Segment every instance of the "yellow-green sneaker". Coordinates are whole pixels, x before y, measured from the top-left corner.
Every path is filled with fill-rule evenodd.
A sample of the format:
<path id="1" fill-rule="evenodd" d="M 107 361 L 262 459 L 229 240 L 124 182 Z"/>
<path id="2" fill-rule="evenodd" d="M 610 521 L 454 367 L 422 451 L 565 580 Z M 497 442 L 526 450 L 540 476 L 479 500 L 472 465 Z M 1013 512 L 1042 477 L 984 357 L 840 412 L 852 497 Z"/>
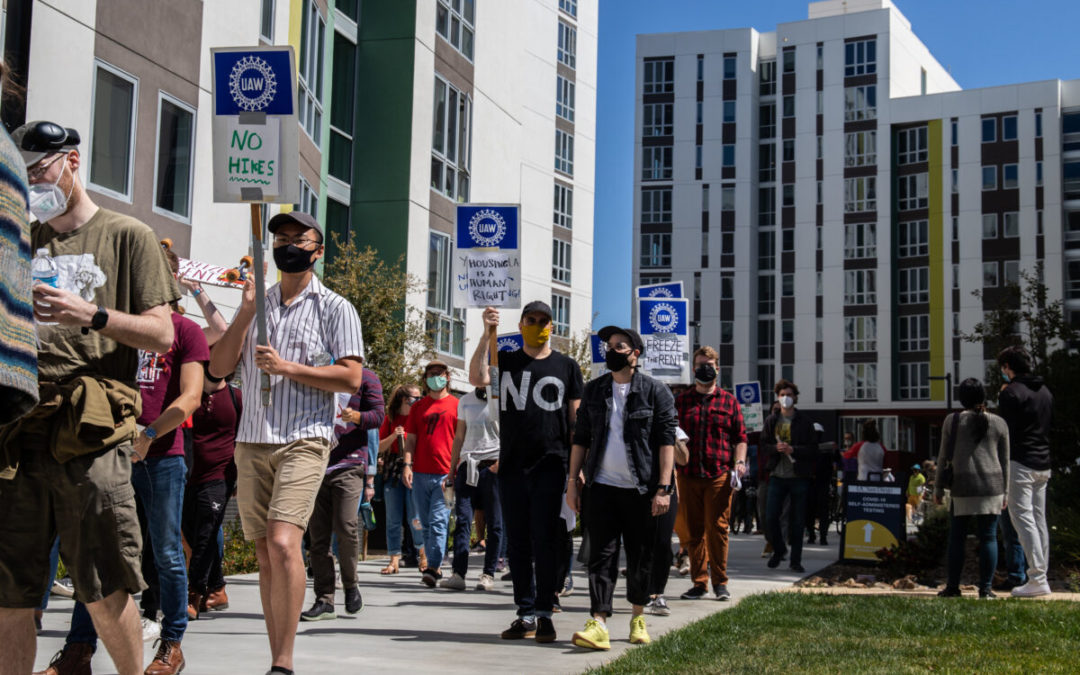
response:
<path id="1" fill-rule="evenodd" d="M 599 621 L 595 619 L 590 619 L 586 621 L 584 630 L 574 633 L 572 639 L 572 643 L 577 646 L 587 648 L 599 650 L 610 650 L 609 633 L 605 626 Z"/>
<path id="2" fill-rule="evenodd" d="M 651 639 L 647 632 L 646 628 L 645 617 L 642 615 L 632 617 L 630 624 L 630 637 L 629 639 L 631 644 L 647 644 L 651 642 Z"/>

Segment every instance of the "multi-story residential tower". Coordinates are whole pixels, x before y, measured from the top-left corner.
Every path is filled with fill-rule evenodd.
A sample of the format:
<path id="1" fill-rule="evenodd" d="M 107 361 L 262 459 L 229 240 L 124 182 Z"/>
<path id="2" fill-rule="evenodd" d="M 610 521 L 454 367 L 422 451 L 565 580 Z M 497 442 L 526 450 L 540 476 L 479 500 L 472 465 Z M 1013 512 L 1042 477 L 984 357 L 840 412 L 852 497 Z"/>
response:
<path id="1" fill-rule="evenodd" d="M 852 429 L 860 418 L 880 417 L 888 446 L 925 453 L 934 448 L 947 395 L 944 378 L 984 377 L 990 353 L 959 338 L 1003 300 L 1005 285 L 1041 261 L 1052 298 L 1065 297 L 1073 322 L 1080 321 L 1080 256 L 1080 187 L 1080 153 L 1073 154 L 1069 139 L 1080 132 L 1080 82 L 1058 80 L 963 91 L 912 32 L 910 24 L 889 0 L 830 0 L 810 4 L 808 20 L 780 24 L 772 34 L 742 29 L 637 36 L 634 283 L 681 279 L 694 301 L 694 343 L 719 345 L 723 383 L 758 379 L 767 391 L 780 376 L 798 382 L 802 390 L 801 405 L 837 431 Z"/>

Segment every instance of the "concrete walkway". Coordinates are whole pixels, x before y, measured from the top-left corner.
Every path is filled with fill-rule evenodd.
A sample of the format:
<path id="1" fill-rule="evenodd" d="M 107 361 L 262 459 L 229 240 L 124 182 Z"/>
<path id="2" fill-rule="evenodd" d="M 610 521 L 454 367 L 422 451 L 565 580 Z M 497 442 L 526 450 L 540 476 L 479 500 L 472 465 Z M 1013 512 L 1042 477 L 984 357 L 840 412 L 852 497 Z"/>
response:
<path id="1" fill-rule="evenodd" d="M 342 593 L 338 592 L 339 619 L 300 624 L 294 667 L 299 674 L 360 672 L 364 669 L 391 672 L 509 673 L 514 672 L 579 673 L 612 659 L 632 647 L 627 641 L 630 613 L 622 580 L 617 587 L 616 614 L 609 621 L 613 648 L 608 652 L 593 652 L 573 647 L 568 640 L 588 617 L 587 579 L 578 564 L 574 567 L 575 592 L 562 600 L 564 611 L 553 618 L 560 639 L 552 645 L 539 645 L 531 640 L 503 641 L 498 635 L 515 618 L 510 582 L 497 581 L 493 593 L 472 591 L 482 559 L 473 554 L 468 579 L 470 591 L 458 592 L 425 588 L 413 570 L 385 578 L 378 574 L 386 559 L 360 563 L 360 584 L 366 606 L 357 616 L 344 615 Z M 262 674 L 269 669 L 269 652 L 259 600 L 256 574 L 228 578 L 229 610 L 209 614 L 190 624 L 183 646 L 187 664 L 185 672 L 193 675 Z M 733 536 L 728 565 L 733 602 L 723 603 L 711 600 L 683 601 L 677 597 L 692 585 L 673 572 L 666 592 L 672 612 L 670 617 L 646 617 L 652 638 L 730 606 L 746 595 L 787 587 L 802 576 L 789 571 L 784 563 L 778 570 L 768 570 L 761 556 L 763 536 Z M 36 669 L 42 669 L 63 645 L 73 601 L 54 596 L 44 617 L 44 630 L 39 636 Z M 806 546 L 803 561 L 809 575 L 836 560 L 837 547 Z M 92 662 L 95 674 L 115 673 L 112 661 L 101 647 Z M 146 664 L 153 656 L 153 644 L 145 644 Z M 314 601 L 309 582 L 305 610 Z"/>

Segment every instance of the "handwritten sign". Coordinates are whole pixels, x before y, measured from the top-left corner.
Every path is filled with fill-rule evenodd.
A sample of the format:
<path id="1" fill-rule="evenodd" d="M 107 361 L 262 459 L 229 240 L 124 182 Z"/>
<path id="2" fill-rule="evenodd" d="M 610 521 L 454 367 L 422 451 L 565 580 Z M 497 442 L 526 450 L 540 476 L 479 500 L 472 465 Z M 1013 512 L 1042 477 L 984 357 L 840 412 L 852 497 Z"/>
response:
<path id="1" fill-rule="evenodd" d="M 672 384 L 688 384 L 690 380 L 690 357 L 688 323 L 689 302 L 686 298 L 662 299 L 638 298 L 637 302 L 638 308 L 638 331 L 645 345 L 645 351 L 641 359 L 643 371 L 662 382 Z"/>
<path id="2" fill-rule="evenodd" d="M 519 207 L 515 205 L 458 205 L 457 210 L 456 240 L 453 257 L 454 291 L 453 304 L 457 308 L 490 306 L 513 308 L 521 307 L 521 268 L 519 234 Z"/>
<path id="3" fill-rule="evenodd" d="M 735 384 L 734 391 L 742 413 L 746 430 L 760 432 L 763 428 L 763 414 L 760 382 L 754 381 Z"/>

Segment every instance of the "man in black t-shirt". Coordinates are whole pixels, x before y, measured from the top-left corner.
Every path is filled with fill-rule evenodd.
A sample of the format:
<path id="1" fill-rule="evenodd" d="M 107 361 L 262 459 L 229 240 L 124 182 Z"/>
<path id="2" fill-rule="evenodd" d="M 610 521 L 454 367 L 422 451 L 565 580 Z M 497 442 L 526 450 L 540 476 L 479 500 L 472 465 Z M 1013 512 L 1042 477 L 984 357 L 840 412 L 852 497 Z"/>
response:
<path id="1" fill-rule="evenodd" d="M 556 578 L 565 530 L 560 515 L 565 486 L 571 434 L 584 385 L 581 371 L 576 361 L 552 349 L 549 343 L 552 325 L 552 309 L 541 300 L 526 304 L 519 323 L 525 346 L 519 351 L 498 353 L 498 391 L 501 449 L 499 463 L 499 479 L 504 526 L 518 618 L 502 634 L 503 639 L 535 638 L 538 643 L 555 642 L 556 635 L 551 618 L 554 601 L 561 580 Z M 498 330 L 499 310 L 489 307 L 484 310 L 485 339 L 480 342 L 470 362 L 470 383 L 478 387 L 491 385 L 487 364 L 488 338 Z"/>

